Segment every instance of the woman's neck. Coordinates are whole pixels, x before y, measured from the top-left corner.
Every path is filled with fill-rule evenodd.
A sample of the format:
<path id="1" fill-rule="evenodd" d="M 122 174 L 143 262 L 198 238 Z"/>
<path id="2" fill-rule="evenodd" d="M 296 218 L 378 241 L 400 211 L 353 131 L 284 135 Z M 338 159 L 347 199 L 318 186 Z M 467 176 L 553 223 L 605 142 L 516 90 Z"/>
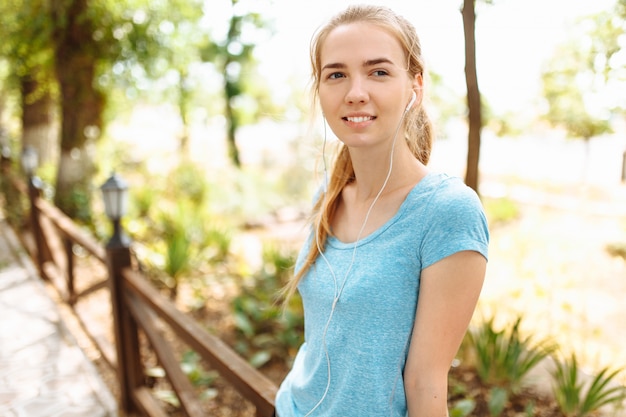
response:
<path id="1" fill-rule="evenodd" d="M 355 180 L 351 185 L 355 194 L 356 199 L 362 201 L 368 201 L 376 197 L 382 188 L 381 196 L 402 188 L 415 185 L 429 170 L 413 156 L 407 146 L 395 148 L 393 161 L 390 161 L 388 152 L 364 152 L 360 150 L 351 150 L 350 154 L 355 175 Z M 390 171 L 390 162 L 392 162 Z"/>

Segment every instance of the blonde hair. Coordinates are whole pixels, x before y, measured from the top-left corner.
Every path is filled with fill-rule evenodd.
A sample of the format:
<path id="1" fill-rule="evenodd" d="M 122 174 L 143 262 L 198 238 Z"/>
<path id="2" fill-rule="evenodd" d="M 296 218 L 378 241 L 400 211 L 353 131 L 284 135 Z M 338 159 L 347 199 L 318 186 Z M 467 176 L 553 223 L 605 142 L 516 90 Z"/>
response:
<path id="1" fill-rule="evenodd" d="M 354 23 L 371 23 L 387 31 L 399 40 L 408 63 L 406 67 L 409 77 L 414 78 L 418 75 L 424 76 L 424 62 L 419 38 L 414 27 L 410 22 L 387 7 L 370 5 L 352 5 L 335 16 L 317 31 L 311 41 L 310 54 L 312 73 L 312 91 L 314 100 L 318 99 L 321 71 L 321 49 L 328 35 L 338 26 Z M 337 207 L 338 199 L 345 185 L 354 180 L 354 171 L 347 147 L 342 145 L 334 162 L 326 193 L 319 196 L 313 208 L 313 223 L 315 227 L 315 238 L 318 243 L 312 243 L 302 265 L 286 288 L 287 297 L 295 293 L 298 283 L 317 259 L 319 252 L 324 250 L 331 229 L 330 225 Z M 407 113 L 404 128 L 404 135 L 410 150 L 421 163 L 427 164 L 431 153 L 433 137 L 433 125 L 422 103 L 418 103 Z"/>

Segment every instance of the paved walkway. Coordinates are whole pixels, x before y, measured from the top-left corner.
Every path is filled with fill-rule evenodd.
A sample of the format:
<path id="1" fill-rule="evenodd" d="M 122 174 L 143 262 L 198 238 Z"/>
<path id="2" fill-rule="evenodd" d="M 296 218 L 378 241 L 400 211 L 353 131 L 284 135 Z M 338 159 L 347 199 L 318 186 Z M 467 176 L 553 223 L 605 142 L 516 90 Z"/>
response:
<path id="1" fill-rule="evenodd" d="M 115 400 L 92 364 L 80 348 L 62 320 L 59 310 L 39 277 L 35 267 L 25 253 L 12 229 L 8 226 L 0 211 L 0 417 L 114 417 L 118 415 Z"/>

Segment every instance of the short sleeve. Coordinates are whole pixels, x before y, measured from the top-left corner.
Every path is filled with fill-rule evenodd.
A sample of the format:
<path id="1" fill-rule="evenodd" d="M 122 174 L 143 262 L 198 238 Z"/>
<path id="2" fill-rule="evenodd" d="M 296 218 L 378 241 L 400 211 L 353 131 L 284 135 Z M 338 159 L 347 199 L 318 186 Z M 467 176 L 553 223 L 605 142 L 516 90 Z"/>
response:
<path id="1" fill-rule="evenodd" d="M 424 237 L 420 250 L 421 265 L 423 269 L 455 253 L 468 250 L 478 252 L 488 259 L 489 232 L 486 218 L 482 204 L 476 192 L 467 186 L 459 179 L 450 178 L 441 183 L 439 188 L 432 195 L 425 213 L 424 223 Z"/>

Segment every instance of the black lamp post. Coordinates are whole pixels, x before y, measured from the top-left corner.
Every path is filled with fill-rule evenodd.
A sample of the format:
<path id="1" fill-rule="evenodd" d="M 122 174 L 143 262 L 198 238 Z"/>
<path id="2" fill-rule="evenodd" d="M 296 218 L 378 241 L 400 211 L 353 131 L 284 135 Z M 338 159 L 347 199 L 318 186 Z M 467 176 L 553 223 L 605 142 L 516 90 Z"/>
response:
<path id="1" fill-rule="evenodd" d="M 138 329 L 125 301 L 124 270 L 131 267 L 130 239 L 123 232 L 121 225 L 121 219 L 127 213 L 128 185 L 121 177 L 113 173 L 100 188 L 101 190 L 106 214 L 113 224 L 113 234 L 106 247 L 111 297 L 117 360 L 117 371 L 120 390 L 120 408 L 129 415 L 137 411 L 133 399 L 134 391 L 141 383 L 141 376 L 143 372 L 139 352 Z"/>
<path id="2" fill-rule="evenodd" d="M 104 204 L 105 212 L 107 216 L 113 223 L 113 235 L 110 240 L 108 246 L 115 246 L 120 247 L 128 246 L 129 240 L 124 234 L 121 225 L 121 218 L 126 214 L 128 201 L 128 184 L 114 172 L 100 188 L 102 193 Z"/>

